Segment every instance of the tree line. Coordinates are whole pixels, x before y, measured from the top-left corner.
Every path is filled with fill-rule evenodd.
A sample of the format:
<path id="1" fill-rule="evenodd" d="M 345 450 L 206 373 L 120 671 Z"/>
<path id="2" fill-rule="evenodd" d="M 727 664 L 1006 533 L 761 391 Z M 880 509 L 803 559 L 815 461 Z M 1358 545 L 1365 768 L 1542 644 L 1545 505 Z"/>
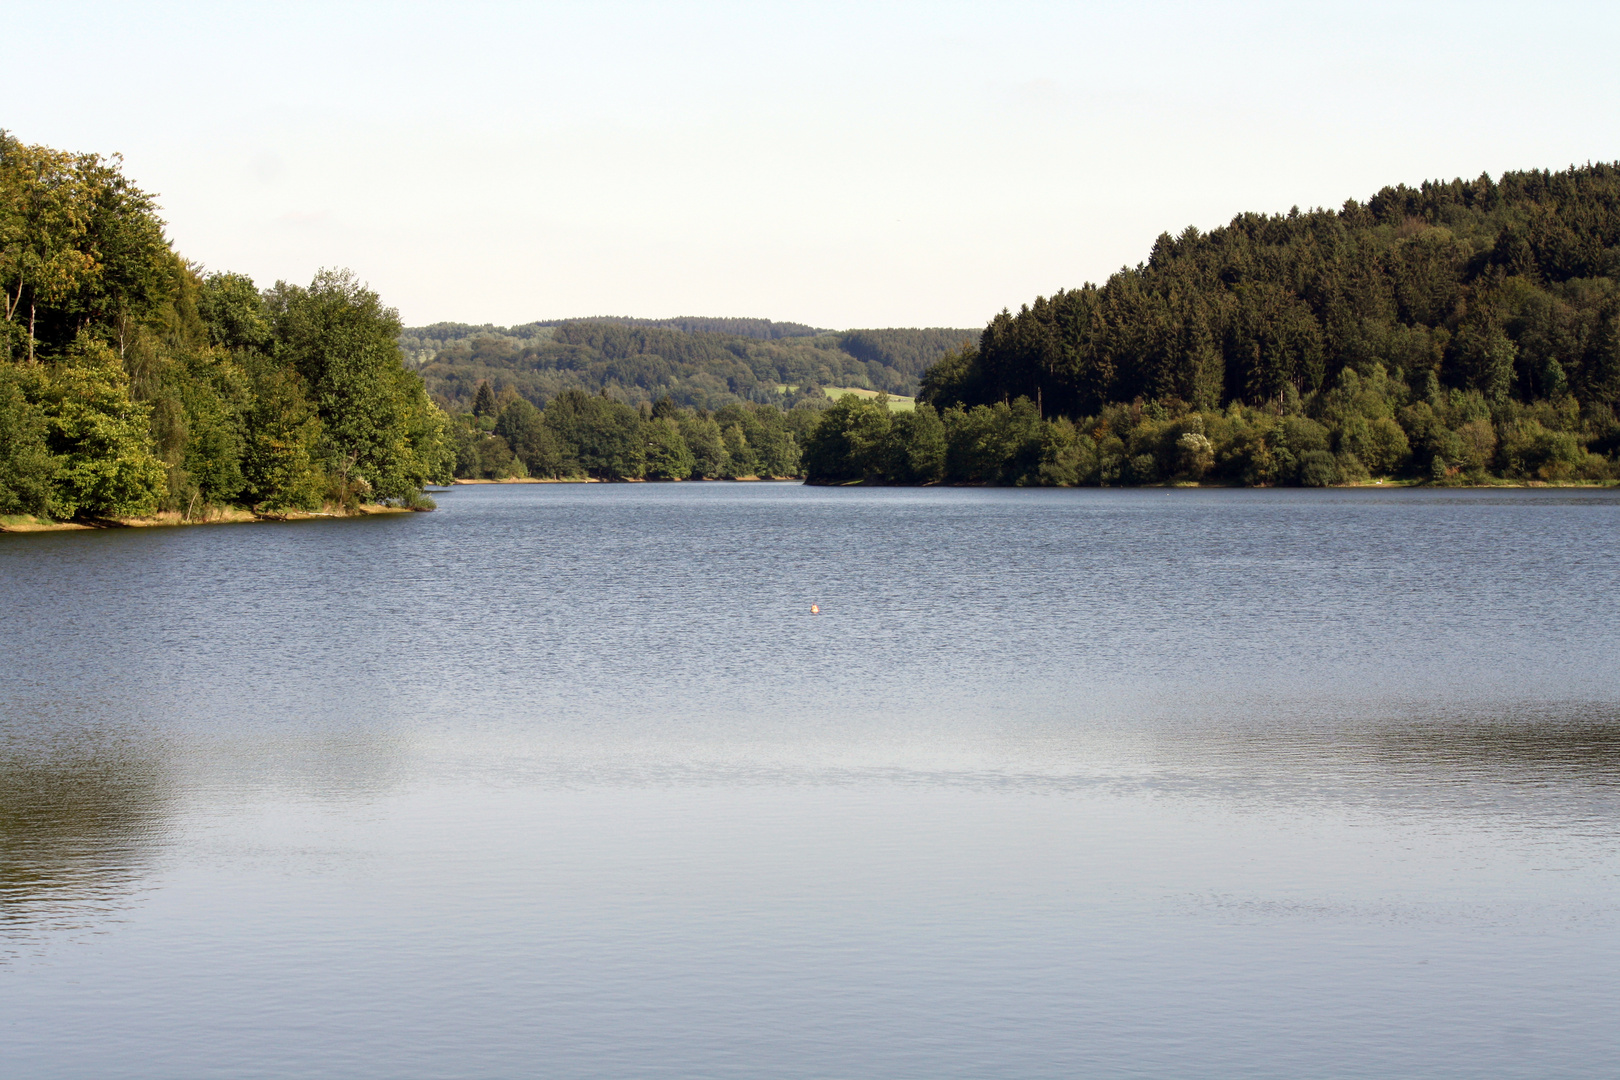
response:
<path id="1" fill-rule="evenodd" d="M 819 418 L 820 410 L 807 407 L 788 409 L 733 401 L 714 411 L 679 407 L 668 397 L 634 406 L 602 393 L 588 394 L 576 387 L 562 391 L 541 409 L 509 387 L 497 394 L 487 382 L 480 385 L 470 411 L 453 415 L 452 434 L 456 449 L 455 475 L 465 479 L 541 478 L 545 479 L 660 480 L 761 478 L 791 478 L 801 476 L 800 446 Z"/>
<path id="2" fill-rule="evenodd" d="M 977 337 L 947 329 L 819 331 L 799 324 L 697 318 L 565 320 L 508 328 L 443 324 L 411 330 L 352 274 L 323 270 L 306 286 L 203 270 L 173 252 L 153 198 L 123 175 L 119 159 L 26 145 L 0 131 L 0 514 L 96 519 L 239 505 L 263 513 L 380 501 L 417 506 L 424 485 L 459 478 L 677 479 L 799 476 L 825 483 L 1135 484 L 1193 482 L 1320 485 L 1392 476 L 1439 482 L 1620 479 L 1620 166 L 1602 165 L 1392 188 L 1339 210 L 1239 216 L 1222 229 L 1160 236 L 1147 262 L 995 317 Z M 826 400 L 827 385 L 879 390 L 879 398 Z M 892 411 L 882 394 L 915 391 L 916 411 Z"/>
<path id="3" fill-rule="evenodd" d="M 1394 476 L 1443 483 L 1481 483 L 1497 477 L 1516 481 L 1610 480 L 1617 475 L 1613 459 L 1592 451 L 1578 433 L 1584 424 L 1573 399 L 1494 407 L 1477 391 L 1454 391 L 1416 401 L 1377 366 L 1367 378 L 1348 368 L 1316 403 L 1312 413 L 1232 402 L 1220 410 L 1175 409 L 1158 401 L 1113 403 L 1081 421 L 1045 416 L 1030 398 L 939 410 L 921 401 L 912 412 L 891 412 L 880 399 L 845 397 L 828 409 L 804 442 L 804 475 L 812 483 L 959 484 L 1070 486 L 1214 482 L 1252 486 L 1322 486 Z"/>
<path id="4" fill-rule="evenodd" d="M 1248 484 L 1331 483 L 1384 475 L 1454 483 L 1490 480 L 1610 480 L 1620 475 L 1620 165 L 1596 164 L 1557 172 L 1531 171 L 1384 189 L 1366 202 L 1347 201 L 1341 210 L 1239 215 L 1225 228 L 1160 235 L 1146 263 L 994 317 L 972 346 L 952 351 L 920 377 L 918 416 L 904 421 L 861 403 L 841 403 L 805 449 L 808 475 L 827 482 L 1152 483 L 1209 479 Z"/>
<path id="5" fill-rule="evenodd" d="M 154 199 L 123 175 L 120 159 L 25 144 L 0 130 L 0 281 L 4 319 L 0 326 L 0 513 L 53 519 L 138 517 L 165 510 L 191 515 L 210 507 L 241 506 L 265 513 L 380 501 L 416 505 L 426 483 L 450 479 L 455 460 L 448 420 L 401 358 L 398 315 L 347 272 L 322 271 L 307 287 L 280 282 L 263 291 L 244 275 L 209 272 L 182 259 L 167 241 Z"/>
<path id="6" fill-rule="evenodd" d="M 714 410 L 736 401 L 792 408 L 803 402 L 822 400 L 827 387 L 855 388 L 908 396 L 915 392 L 918 376 L 951 349 L 970 342 L 976 334 L 964 330 L 900 328 L 830 332 L 765 320 L 690 319 L 667 320 L 591 319 L 528 324 L 510 328 L 441 324 L 404 331 L 400 343 L 440 404 L 451 411 L 469 409 L 480 385 L 488 381 L 498 392 L 510 388 L 539 406 L 569 389 L 612 396 L 635 406 L 667 397 L 679 407 Z"/>

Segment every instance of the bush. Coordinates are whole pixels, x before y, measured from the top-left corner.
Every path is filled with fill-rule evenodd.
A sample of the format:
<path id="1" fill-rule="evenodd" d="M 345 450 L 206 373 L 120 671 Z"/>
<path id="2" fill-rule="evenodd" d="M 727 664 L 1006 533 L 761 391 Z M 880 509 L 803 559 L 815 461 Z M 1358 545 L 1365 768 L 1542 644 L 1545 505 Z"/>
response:
<path id="1" fill-rule="evenodd" d="M 1131 482 L 1137 484 L 1150 484 L 1156 482 L 1159 478 L 1157 463 L 1152 454 L 1144 453 L 1131 458 L 1128 462 L 1126 468 L 1126 478 Z"/>
<path id="2" fill-rule="evenodd" d="M 1351 449 L 1373 475 L 1390 476 L 1403 466 L 1410 455 L 1410 445 L 1406 434 L 1392 418 L 1382 417 L 1368 423 L 1364 440 Z"/>
<path id="3" fill-rule="evenodd" d="M 1616 478 L 1615 464 L 1601 455 L 1588 452 L 1581 463 L 1576 468 L 1576 477 L 1583 480 L 1596 481 L 1610 480 Z"/>
<path id="4" fill-rule="evenodd" d="M 1497 443 L 1496 432 L 1488 420 L 1474 419 L 1460 426 L 1457 431 L 1461 452 L 1456 463 L 1472 476 L 1482 476 L 1494 456 Z"/>
<path id="5" fill-rule="evenodd" d="M 1507 427 L 1501 443 L 1500 452 L 1504 472 L 1511 477 L 1529 479 L 1555 480 L 1572 478 L 1577 467 L 1585 463 L 1586 453 L 1574 435 L 1565 432 L 1549 431 L 1537 419 L 1518 420 Z"/>
<path id="6" fill-rule="evenodd" d="M 1315 450 L 1305 453 L 1300 459 L 1300 481 L 1304 486 L 1321 487 L 1334 485 L 1340 481 L 1340 472 L 1338 464 L 1332 454 L 1321 450 Z"/>

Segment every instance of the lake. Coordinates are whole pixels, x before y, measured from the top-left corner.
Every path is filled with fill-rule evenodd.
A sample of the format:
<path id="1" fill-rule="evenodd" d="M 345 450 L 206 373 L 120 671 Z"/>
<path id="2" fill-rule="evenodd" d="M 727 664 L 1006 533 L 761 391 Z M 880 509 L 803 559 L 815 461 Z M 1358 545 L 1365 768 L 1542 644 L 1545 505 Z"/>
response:
<path id="1" fill-rule="evenodd" d="M 0 1077 L 1612 1077 L 1620 1062 L 1620 491 L 825 489 L 782 484 L 464 486 L 441 496 L 438 513 L 294 523 L 0 536 Z"/>

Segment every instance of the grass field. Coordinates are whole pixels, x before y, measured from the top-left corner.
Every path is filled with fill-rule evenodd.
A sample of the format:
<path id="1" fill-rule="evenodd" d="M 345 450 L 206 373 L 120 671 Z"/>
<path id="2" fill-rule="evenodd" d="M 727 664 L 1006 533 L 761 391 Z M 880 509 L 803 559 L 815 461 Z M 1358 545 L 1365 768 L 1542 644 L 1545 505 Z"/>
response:
<path id="1" fill-rule="evenodd" d="M 825 387 L 825 392 L 829 398 L 835 400 L 847 393 L 851 393 L 862 398 L 873 398 L 878 396 L 878 392 L 860 388 Z M 889 407 L 891 411 L 910 411 L 915 409 L 915 399 L 910 397 L 890 395 L 889 400 Z"/>

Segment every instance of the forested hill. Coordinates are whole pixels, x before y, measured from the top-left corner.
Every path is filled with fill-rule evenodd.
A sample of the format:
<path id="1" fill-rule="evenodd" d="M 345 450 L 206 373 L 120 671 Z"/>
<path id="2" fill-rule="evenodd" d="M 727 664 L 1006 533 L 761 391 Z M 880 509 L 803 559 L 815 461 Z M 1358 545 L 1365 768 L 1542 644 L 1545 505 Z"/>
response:
<path id="1" fill-rule="evenodd" d="M 736 401 L 790 405 L 796 400 L 820 399 L 824 387 L 852 387 L 909 396 L 915 392 L 919 375 L 946 354 L 978 337 L 977 331 L 945 329 L 874 329 L 833 332 L 771 320 L 685 317 L 667 320 L 607 318 L 537 322 L 508 328 L 444 323 L 402 331 L 400 345 L 437 399 L 449 409 L 469 409 L 481 383 L 488 381 L 496 392 L 510 389 L 541 406 L 568 388 L 607 393 L 632 405 L 668 397 L 679 406 L 714 409 Z"/>
<path id="2" fill-rule="evenodd" d="M 938 404 L 981 404 L 1025 396 L 1041 399 L 1047 412 L 1076 417 L 1094 415 L 1110 403 L 1143 399 L 1212 409 L 1230 403 L 1279 403 L 1288 408 L 1334 387 L 1346 367 L 1368 376 L 1376 364 L 1416 398 L 1451 389 L 1477 392 L 1489 403 L 1575 398 L 1587 411 L 1607 417 L 1620 395 L 1620 290 L 1620 165 L 1598 164 L 1558 172 L 1534 171 L 1386 188 L 1364 203 L 1283 215 L 1244 214 L 1206 234 L 1194 228 L 1157 238 L 1147 262 L 1116 273 L 1103 285 L 1066 290 L 991 321 L 974 350 L 932 370 L 923 394 Z"/>
<path id="3" fill-rule="evenodd" d="M 1159 236 L 1146 263 L 994 317 L 971 348 L 952 353 L 922 376 L 917 414 L 895 420 L 854 402 L 830 411 L 804 449 L 808 476 L 823 481 L 1130 484 L 1214 480 L 1249 484 L 1330 483 L 1396 476 L 1439 482 L 1615 480 L 1620 464 L 1620 165 L 1599 163 L 1560 172 L 1532 171 L 1384 189 L 1365 202 L 1283 215 L 1242 214 L 1220 229 Z"/>
<path id="4" fill-rule="evenodd" d="M 687 333 L 707 333 L 767 340 L 795 337 L 812 337 L 831 332 L 796 323 L 775 322 L 769 319 L 685 317 L 656 319 L 610 316 L 597 316 L 584 319 L 569 319 L 538 321 L 508 328 L 487 324 L 479 325 L 445 322 L 405 330 L 400 337 L 400 344 L 406 355 L 419 363 L 425 363 L 450 344 L 461 340 L 483 336 L 499 336 L 525 340 L 545 337 L 549 329 L 572 322 L 609 322 L 623 325 L 672 329 Z"/>

